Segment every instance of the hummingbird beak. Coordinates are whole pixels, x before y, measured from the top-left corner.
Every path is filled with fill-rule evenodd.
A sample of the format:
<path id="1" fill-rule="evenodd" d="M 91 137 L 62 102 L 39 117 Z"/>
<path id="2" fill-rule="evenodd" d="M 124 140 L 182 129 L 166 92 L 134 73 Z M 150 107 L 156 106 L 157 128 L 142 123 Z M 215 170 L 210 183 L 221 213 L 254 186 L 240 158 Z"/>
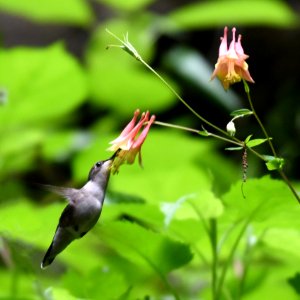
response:
<path id="1" fill-rule="evenodd" d="M 118 154 L 121 150 L 120 148 L 107 160 L 114 160 L 116 158 Z"/>

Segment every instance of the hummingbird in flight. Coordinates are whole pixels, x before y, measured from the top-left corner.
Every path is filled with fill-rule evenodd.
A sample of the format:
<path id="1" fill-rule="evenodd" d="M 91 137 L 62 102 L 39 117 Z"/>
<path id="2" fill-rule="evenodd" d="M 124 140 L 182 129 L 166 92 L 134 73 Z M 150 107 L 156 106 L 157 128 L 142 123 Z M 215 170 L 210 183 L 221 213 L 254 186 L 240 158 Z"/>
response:
<path id="1" fill-rule="evenodd" d="M 107 186 L 109 180 L 111 168 L 113 161 L 118 152 L 118 150 L 112 157 L 106 160 L 96 162 L 90 170 L 87 183 L 80 189 L 59 187 L 45 185 L 47 189 L 56 193 L 67 199 L 69 203 L 65 208 L 62 213 L 51 244 L 47 251 L 41 264 L 41 268 L 43 269 L 52 263 L 56 256 L 60 253 L 74 240 L 83 237 L 97 222 L 100 216 Z"/>

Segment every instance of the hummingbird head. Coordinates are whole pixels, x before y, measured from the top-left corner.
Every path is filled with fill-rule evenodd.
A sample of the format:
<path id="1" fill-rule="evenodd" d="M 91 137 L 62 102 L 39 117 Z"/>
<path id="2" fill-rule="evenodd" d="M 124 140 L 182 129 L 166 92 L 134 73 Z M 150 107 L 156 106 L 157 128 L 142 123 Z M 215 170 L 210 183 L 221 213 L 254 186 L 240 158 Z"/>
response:
<path id="1" fill-rule="evenodd" d="M 112 159 L 108 159 L 108 160 L 99 161 L 94 164 L 89 173 L 88 180 L 91 181 L 99 182 L 106 181 L 109 176 L 110 172 L 110 168 L 113 161 Z"/>
<path id="2" fill-rule="evenodd" d="M 104 186 L 107 182 L 110 174 L 111 168 L 111 166 L 119 150 L 113 155 L 113 156 L 106 160 L 96 162 L 92 168 L 91 169 L 89 173 L 88 179 L 89 181 L 93 181 L 100 184 L 104 184 Z"/>

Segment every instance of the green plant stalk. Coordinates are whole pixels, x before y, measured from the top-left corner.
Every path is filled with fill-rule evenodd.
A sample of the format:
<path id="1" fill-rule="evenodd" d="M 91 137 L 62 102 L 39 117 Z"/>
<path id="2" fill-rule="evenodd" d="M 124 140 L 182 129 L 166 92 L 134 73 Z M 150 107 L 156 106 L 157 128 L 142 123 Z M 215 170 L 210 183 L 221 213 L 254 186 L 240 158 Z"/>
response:
<path id="1" fill-rule="evenodd" d="M 213 124 L 207 120 L 198 113 L 181 97 L 167 81 L 156 71 L 149 65 L 140 57 L 138 60 L 147 68 L 164 83 L 167 87 L 176 97 L 179 100 L 197 117 L 203 122 L 221 133 L 225 135 L 228 133 L 217 126 Z"/>
<path id="2" fill-rule="evenodd" d="M 182 130 L 198 134 L 201 134 L 201 130 L 191 128 L 183 126 L 173 124 L 157 121 L 155 121 L 154 124 L 166 127 Z M 238 146 L 243 147 L 245 146 L 245 143 L 236 138 L 232 139 L 226 138 L 212 133 L 208 133 L 208 136 L 216 137 L 215 138 L 226 142 L 231 143 Z M 265 161 L 265 158 L 259 153 L 252 148 L 246 148 L 259 158 L 264 161 Z"/>
<path id="3" fill-rule="evenodd" d="M 211 219 L 210 222 L 210 240 L 212 252 L 212 298 L 213 300 L 217 300 L 218 299 L 217 288 L 217 282 L 218 278 L 217 277 L 218 260 L 217 241 L 217 220 L 215 219 Z"/>
<path id="4" fill-rule="evenodd" d="M 218 300 L 220 296 L 223 289 L 223 285 L 226 277 L 227 271 L 229 266 L 232 262 L 235 252 L 240 242 L 242 237 L 251 221 L 253 217 L 260 208 L 263 205 L 261 204 L 252 212 L 242 227 L 242 228 L 235 241 L 230 251 L 229 256 L 224 265 L 220 276 L 218 284 L 216 294 L 216 298 L 214 299 Z"/>
<path id="5" fill-rule="evenodd" d="M 193 208 L 201 221 L 203 224 L 204 229 L 207 234 L 209 238 L 212 250 L 212 299 L 214 300 L 218 299 L 216 297 L 217 277 L 218 258 L 217 237 L 217 220 L 212 218 L 213 219 L 210 219 L 209 227 L 206 223 L 201 212 L 193 203 L 189 202 L 188 202 Z"/>
<path id="6" fill-rule="evenodd" d="M 155 121 L 154 124 L 171 128 L 182 130 L 195 133 L 197 134 L 201 134 L 201 130 L 191 128 L 183 126 L 173 124 L 157 121 Z M 217 139 L 227 142 L 243 147 L 244 143 L 242 141 L 236 140 L 232 140 L 228 138 L 223 137 L 212 133 L 208 133 L 208 136 L 211 136 L 216 138 Z"/>
<path id="7" fill-rule="evenodd" d="M 276 152 L 275 148 L 264 126 L 256 112 L 251 98 L 250 91 L 249 87 L 245 80 L 243 79 L 244 86 L 248 101 L 251 109 L 263 133 L 268 141 L 270 148 L 272 152 L 273 156 L 277 158 L 278 156 Z M 279 169 L 278 172 L 282 178 L 286 183 L 300 205 L 300 197 L 288 178 L 282 169 Z"/>
<path id="8" fill-rule="evenodd" d="M 237 300 L 241 299 L 244 292 L 245 283 L 246 279 L 249 269 L 252 256 L 252 248 L 248 246 L 247 246 L 246 250 L 244 254 L 244 268 L 243 272 L 239 285 L 237 293 Z"/>
<path id="9" fill-rule="evenodd" d="M 105 30 L 122 44 L 120 45 L 111 45 L 106 48 L 113 47 L 117 47 L 122 49 L 126 52 L 133 56 L 134 58 L 140 62 L 147 68 L 164 83 L 167 87 L 186 107 L 196 116 L 203 122 L 213 128 L 217 131 L 228 137 L 230 137 L 228 133 L 217 126 L 213 124 L 207 120 L 199 114 L 182 98 L 164 78 L 149 65 L 142 58 L 137 51 L 129 41 L 128 38 L 128 34 L 124 37 L 124 41 L 119 38 L 107 29 Z M 273 153 L 276 158 L 277 156 L 275 150 L 271 141 L 263 125 L 255 111 L 251 99 L 249 86 L 243 78 L 244 87 L 253 113 L 254 114 L 266 137 L 267 138 Z M 300 200 L 299 196 L 295 190 L 287 177 L 283 171 L 279 169 L 279 173 L 291 190 L 299 203 L 300 205 Z M 232 140 L 225 139 L 228 141 L 233 142 L 234 139 L 236 142 L 240 142 L 239 140 L 233 137 Z M 209 134 L 212 136 L 217 137 L 217 135 Z M 259 155 L 260 159 L 263 156 Z M 218 136 L 219 140 L 222 138 Z M 252 151 L 253 153 L 257 152 Z M 252 150 L 251 148 L 248 149 Z"/>

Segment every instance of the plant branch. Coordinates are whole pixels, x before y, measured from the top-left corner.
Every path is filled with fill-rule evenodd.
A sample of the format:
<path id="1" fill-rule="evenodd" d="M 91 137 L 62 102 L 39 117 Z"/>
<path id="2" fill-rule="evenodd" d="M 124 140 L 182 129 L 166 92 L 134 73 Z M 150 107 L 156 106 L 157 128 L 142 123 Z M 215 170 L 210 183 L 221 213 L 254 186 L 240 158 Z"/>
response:
<path id="1" fill-rule="evenodd" d="M 250 91 L 249 87 L 245 80 L 243 79 L 244 86 L 248 101 L 251 109 L 255 117 L 265 136 L 268 141 L 270 148 L 274 157 L 277 158 L 278 158 L 276 151 L 271 139 L 268 134 L 267 131 L 264 126 L 256 112 L 251 98 Z M 282 169 L 279 169 L 277 170 L 282 178 L 288 186 L 291 191 L 295 197 L 299 204 L 300 204 L 300 197 L 288 178 Z"/>
<path id="2" fill-rule="evenodd" d="M 155 121 L 154 124 L 166 127 L 182 130 L 194 133 L 201 135 L 201 134 L 203 131 L 196 129 L 191 128 L 183 126 L 177 125 L 172 124 L 158 121 Z M 236 139 L 234 140 L 217 135 L 206 131 L 204 131 L 208 134 L 205 136 L 211 136 L 216 138 L 220 140 L 235 144 L 235 145 L 243 147 L 243 142 Z"/>
<path id="3" fill-rule="evenodd" d="M 262 203 L 256 207 L 249 216 L 244 224 L 233 245 L 229 254 L 229 256 L 224 265 L 220 276 L 219 283 L 217 289 L 217 298 L 215 299 L 219 299 L 219 297 L 223 288 L 223 286 L 227 272 L 229 266 L 232 261 L 236 250 L 239 244 L 241 239 L 252 219 L 259 210 L 260 210 L 264 203 Z"/>
<path id="4" fill-rule="evenodd" d="M 218 280 L 217 276 L 218 260 L 217 241 L 217 220 L 215 219 L 211 219 L 210 222 L 210 239 L 212 251 L 212 298 L 213 300 L 217 300 L 218 299 L 217 286 L 217 280 Z"/>

